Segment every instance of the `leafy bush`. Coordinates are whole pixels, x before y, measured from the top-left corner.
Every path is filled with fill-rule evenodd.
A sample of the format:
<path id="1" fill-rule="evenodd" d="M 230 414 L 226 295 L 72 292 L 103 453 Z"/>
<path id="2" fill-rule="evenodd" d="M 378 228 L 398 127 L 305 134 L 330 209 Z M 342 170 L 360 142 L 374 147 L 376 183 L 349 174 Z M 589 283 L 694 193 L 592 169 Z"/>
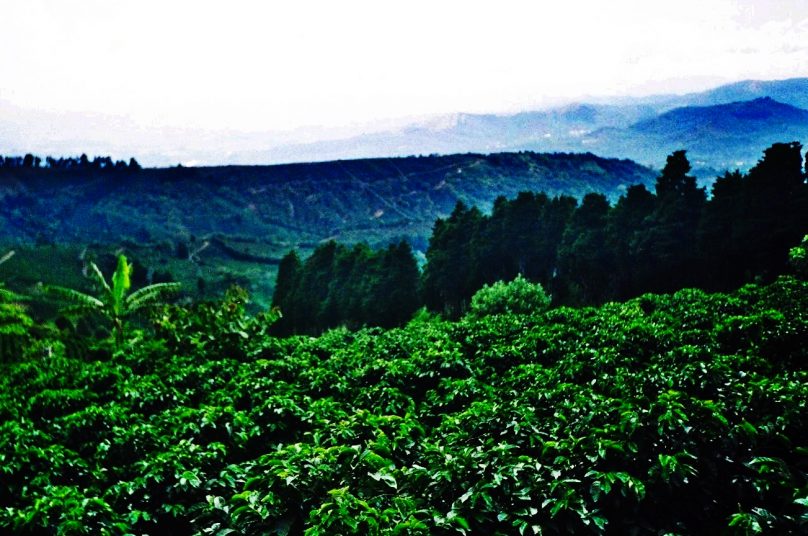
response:
<path id="1" fill-rule="evenodd" d="M 546 309 L 550 303 L 550 299 L 541 284 L 528 281 L 520 275 L 510 282 L 499 281 L 485 286 L 474 294 L 471 301 L 469 315 L 478 318 L 491 315 L 508 313 L 517 314 L 528 314 L 540 312 Z"/>
<path id="2" fill-rule="evenodd" d="M 0 534 L 187 534 L 210 536 L 233 534 L 600 534 L 805 533 L 808 510 L 806 430 L 808 426 L 808 372 L 804 367 L 808 282 L 782 278 L 770 286 L 750 285 L 728 296 L 691 290 L 580 309 L 565 307 L 532 314 L 471 315 L 456 323 L 425 315 L 399 329 L 330 330 L 318 338 L 300 336 L 279 340 L 266 334 L 275 314 L 247 315 L 244 292 L 233 289 L 222 302 L 163 308 L 155 320 L 154 332 L 136 339 L 112 359 L 94 352 L 92 340 L 77 354 L 51 330 L 28 344 L 22 356 L 0 364 Z"/>
<path id="3" fill-rule="evenodd" d="M 797 275 L 804 279 L 808 279 L 808 235 L 803 237 L 801 244 L 790 249 L 789 254 L 789 259 L 792 267 Z"/>

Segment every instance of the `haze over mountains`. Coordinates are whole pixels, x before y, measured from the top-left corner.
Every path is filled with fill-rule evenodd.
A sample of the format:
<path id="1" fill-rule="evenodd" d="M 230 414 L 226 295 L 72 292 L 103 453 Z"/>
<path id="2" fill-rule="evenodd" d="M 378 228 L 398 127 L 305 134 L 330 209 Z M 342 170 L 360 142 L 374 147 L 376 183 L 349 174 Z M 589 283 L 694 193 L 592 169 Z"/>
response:
<path id="1" fill-rule="evenodd" d="M 400 155 L 434 152 L 451 153 L 470 151 L 490 152 L 519 150 L 581 152 L 589 151 L 604 156 L 630 158 L 645 165 L 660 168 L 668 154 L 677 149 L 688 149 L 697 173 L 707 177 L 728 168 L 749 168 L 756 162 L 762 149 L 778 141 L 804 140 L 808 135 L 808 77 L 779 81 L 750 81 L 735 83 L 704 92 L 678 96 L 660 96 L 632 99 L 598 100 L 541 111 L 526 112 L 510 115 L 456 114 L 441 116 L 394 131 L 382 132 L 345 139 L 275 148 L 256 154 L 244 154 L 247 159 L 330 159 L 373 156 L 382 153 Z"/>
<path id="2" fill-rule="evenodd" d="M 0 155 L 29 152 L 53 154 L 98 153 L 124 156 L 135 155 L 144 165 L 174 165 L 261 164 L 429 154 L 531 150 L 538 151 L 592 152 L 604 156 L 631 158 L 644 165 L 660 168 L 667 154 L 679 148 L 687 148 L 697 173 L 707 178 L 727 168 L 748 168 L 756 162 L 762 150 L 774 142 L 808 139 L 808 77 L 776 81 L 743 81 L 699 93 L 632 98 L 592 99 L 555 108 L 506 115 L 488 114 L 447 114 L 412 120 L 400 120 L 324 129 L 314 127 L 285 132 L 208 131 L 188 128 L 152 129 L 124 118 L 95 115 L 61 114 L 25 110 L 0 102 Z"/>

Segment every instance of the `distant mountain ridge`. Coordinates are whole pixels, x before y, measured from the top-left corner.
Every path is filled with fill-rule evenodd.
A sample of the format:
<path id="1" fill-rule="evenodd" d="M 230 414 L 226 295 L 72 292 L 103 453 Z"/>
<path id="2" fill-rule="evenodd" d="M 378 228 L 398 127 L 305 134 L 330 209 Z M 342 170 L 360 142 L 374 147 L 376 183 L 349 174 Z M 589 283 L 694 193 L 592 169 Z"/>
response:
<path id="1" fill-rule="evenodd" d="M 749 80 L 723 85 L 708 91 L 689 94 L 682 97 L 682 101 L 675 106 L 701 106 L 731 103 L 732 102 L 753 100 L 764 97 L 768 97 L 783 103 L 789 104 L 798 108 L 808 109 L 808 78 L 793 78 L 783 80 L 769 81 Z"/>
<path id="2" fill-rule="evenodd" d="M 808 122 L 808 111 L 797 107 L 779 102 L 769 97 L 760 97 L 750 101 L 733 102 L 726 104 L 682 107 L 672 110 L 654 118 L 641 121 L 631 126 L 631 130 L 638 133 L 671 135 L 671 133 L 690 134 L 693 130 L 706 127 L 725 132 L 736 130 L 740 124 L 746 131 L 750 128 L 761 131 L 768 131 L 779 128 L 794 128 Z"/>
<path id="3" fill-rule="evenodd" d="M 753 100 L 714 105 L 692 106 L 676 108 L 653 118 L 642 120 L 624 129 L 606 129 L 593 132 L 582 140 L 580 145 L 596 153 L 606 155 L 620 154 L 641 162 L 661 159 L 674 150 L 686 148 L 695 165 L 715 174 L 727 169 L 739 168 L 748 169 L 756 163 L 763 149 L 777 142 L 803 141 L 808 140 L 808 111 L 767 97 L 760 97 Z"/>
<path id="4" fill-rule="evenodd" d="M 334 128 L 311 127 L 289 132 L 258 132 L 212 131 L 186 128 L 150 129 L 125 118 L 75 114 L 55 114 L 42 111 L 23 110 L 0 102 L 0 154 L 20 154 L 28 152 L 43 154 L 109 154 L 116 158 L 133 156 L 146 165 L 172 165 L 181 162 L 185 165 L 259 164 L 320 161 L 397 156 L 531 150 L 543 152 L 599 152 L 606 156 L 631 158 L 645 165 L 661 168 L 671 147 L 655 149 L 656 139 L 637 130 L 625 130 L 679 108 L 716 106 L 768 97 L 780 103 L 808 110 L 808 77 L 772 81 L 742 81 L 691 94 L 591 99 L 556 107 L 510 114 L 442 114 L 415 120 L 399 120 Z M 772 141 L 805 140 L 804 132 L 791 122 L 786 124 L 777 140 L 762 134 L 756 138 L 739 128 L 740 137 L 746 136 L 744 144 L 724 147 L 716 140 L 701 140 L 697 129 L 690 137 L 701 147 L 697 172 L 708 177 L 729 167 L 749 167 Z M 610 132 L 616 137 L 613 141 L 604 139 Z M 740 147 L 743 153 L 729 156 Z"/>
<path id="5" fill-rule="evenodd" d="M 609 157 L 626 157 L 659 169 L 671 150 L 686 149 L 696 152 L 697 173 L 708 179 L 726 169 L 738 167 L 749 168 L 756 162 L 762 150 L 777 141 L 802 141 L 808 139 L 804 108 L 808 108 L 808 77 L 778 81 L 748 81 L 731 84 L 703 92 L 677 96 L 664 96 L 617 100 L 613 103 L 577 103 L 548 110 L 524 112 L 508 115 L 484 114 L 447 114 L 398 129 L 348 138 L 270 148 L 262 151 L 242 153 L 237 157 L 246 160 L 310 160 L 352 157 L 395 156 L 436 153 L 442 154 L 469 151 L 489 152 L 522 150 L 583 152 L 590 151 Z M 718 136 L 707 125 L 717 126 Z"/>

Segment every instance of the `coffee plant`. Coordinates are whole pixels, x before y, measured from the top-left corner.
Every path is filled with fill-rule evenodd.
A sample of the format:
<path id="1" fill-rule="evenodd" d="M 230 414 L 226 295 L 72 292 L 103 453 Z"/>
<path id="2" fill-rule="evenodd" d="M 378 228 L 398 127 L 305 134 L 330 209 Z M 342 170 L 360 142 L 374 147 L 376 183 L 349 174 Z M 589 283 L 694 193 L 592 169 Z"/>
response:
<path id="1" fill-rule="evenodd" d="M 768 286 L 749 285 L 726 295 L 687 290 L 594 307 L 546 309 L 546 301 L 509 288 L 490 287 L 469 314 L 454 323 L 423 313 L 401 329 L 333 329 L 318 337 L 275 338 L 268 333 L 277 313 L 247 314 L 242 291 L 231 291 L 222 302 L 160 308 L 152 313 L 151 325 L 132 326 L 127 345 L 112 347 L 100 340 L 77 340 L 77 332 L 36 325 L 19 306 L 1 305 L 3 356 L 0 372 L 0 532 L 8 534 L 156 534 L 225 535 L 438 534 L 798 534 L 808 529 L 808 283 L 783 277 Z"/>

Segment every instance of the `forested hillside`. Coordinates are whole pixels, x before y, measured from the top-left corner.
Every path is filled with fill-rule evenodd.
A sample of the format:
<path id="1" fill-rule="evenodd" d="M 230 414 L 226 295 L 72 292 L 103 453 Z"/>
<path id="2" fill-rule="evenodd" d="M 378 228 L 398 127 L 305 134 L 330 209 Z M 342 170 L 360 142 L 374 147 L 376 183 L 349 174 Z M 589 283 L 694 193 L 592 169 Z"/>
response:
<path id="1" fill-rule="evenodd" d="M 389 236 L 423 233 L 438 216 L 447 215 L 458 200 L 488 208 L 498 195 L 512 196 L 526 190 L 580 197 L 594 189 L 615 200 L 628 185 L 651 182 L 654 173 L 629 161 L 599 158 L 593 155 L 514 153 L 487 155 L 476 154 L 376 159 L 289 165 L 143 169 L 135 173 L 123 173 L 115 166 L 32 166 L 38 158 L 28 155 L 31 166 L 0 166 L 3 195 L 2 238 L 19 240 L 62 241 L 161 240 L 218 233 L 279 241 L 295 244 L 333 236 L 348 240 L 360 234 L 371 242 L 382 241 Z"/>
<path id="2" fill-rule="evenodd" d="M 683 150 L 670 155 L 651 192 L 643 185 L 633 185 L 612 205 L 604 194 L 588 193 L 579 204 L 574 197 L 522 192 L 513 199 L 497 198 L 490 214 L 459 202 L 449 217 L 437 220 L 432 232 L 420 281 L 410 275 L 415 261 L 407 250 L 399 250 L 401 269 L 379 268 L 379 261 L 364 248 L 349 249 L 330 243 L 320 246 L 303 264 L 293 252 L 282 261 L 273 304 L 289 314 L 278 325 L 279 332 L 316 332 L 335 326 L 381 325 L 387 327 L 403 323 L 419 305 L 455 318 L 466 311 L 473 294 L 485 285 L 521 275 L 551 291 L 555 304 L 596 305 L 611 300 L 622 300 L 648 292 L 670 292 L 690 286 L 711 290 L 729 290 L 751 281 L 769 281 L 788 271 L 788 253 L 808 232 L 808 188 L 800 143 L 774 144 L 748 173 L 728 172 L 714 183 L 710 198 L 690 174 L 690 164 Z M 378 308 L 400 312 L 398 319 L 378 313 Z"/>
<path id="3" fill-rule="evenodd" d="M 243 285 L 264 305 L 270 301 L 278 262 L 286 251 L 297 247 L 305 257 L 322 241 L 333 238 L 349 244 L 364 241 L 377 248 L 405 239 L 423 255 L 434 220 L 450 214 L 457 200 L 489 209 L 498 195 L 512 197 L 522 190 L 580 197 L 594 188 L 614 200 L 632 183 L 652 184 L 654 172 L 625 160 L 604 159 L 591 155 L 504 153 L 378 159 L 275 166 L 144 169 L 102 158 L 52 159 L 33 157 L 8 158 L 0 169 L 0 246 L 18 251 L 16 256 L 0 268 L 0 280 L 21 291 L 40 280 L 75 285 L 75 277 L 90 259 L 114 269 L 116 251 L 122 247 L 143 269 L 136 272 L 150 280 L 182 280 L 187 291 L 202 297 L 218 296 L 231 284 Z"/>

